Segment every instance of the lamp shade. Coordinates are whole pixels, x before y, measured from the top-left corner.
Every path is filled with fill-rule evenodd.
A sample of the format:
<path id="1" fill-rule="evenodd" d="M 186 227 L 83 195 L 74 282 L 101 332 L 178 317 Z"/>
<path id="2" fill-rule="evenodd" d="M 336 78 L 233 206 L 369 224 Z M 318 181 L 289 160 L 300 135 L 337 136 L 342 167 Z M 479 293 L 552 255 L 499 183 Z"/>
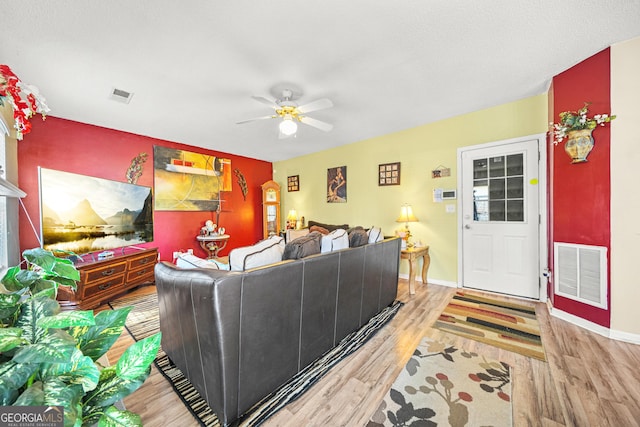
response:
<path id="1" fill-rule="evenodd" d="M 26 193 L 5 179 L 0 176 L 0 196 L 9 197 L 22 198 L 26 196 Z"/>
<path id="2" fill-rule="evenodd" d="M 295 209 L 291 209 L 288 213 L 287 218 L 288 221 L 297 221 L 297 213 Z"/>
<path id="3" fill-rule="evenodd" d="M 411 205 L 403 205 L 401 208 L 401 212 L 400 216 L 396 219 L 396 222 L 402 222 L 406 223 L 411 222 L 417 222 L 419 221 L 412 211 L 412 209 Z"/>

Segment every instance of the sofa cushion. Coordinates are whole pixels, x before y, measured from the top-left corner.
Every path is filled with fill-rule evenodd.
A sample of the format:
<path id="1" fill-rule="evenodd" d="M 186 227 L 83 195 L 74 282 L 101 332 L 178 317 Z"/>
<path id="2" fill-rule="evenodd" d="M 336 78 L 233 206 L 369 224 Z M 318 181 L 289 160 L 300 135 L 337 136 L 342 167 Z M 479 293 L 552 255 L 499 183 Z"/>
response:
<path id="1" fill-rule="evenodd" d="M 369 239 L 368 238 L 368 243 L 373 243 L 381 241 L 384 239 L 381 228 L 379 227 L 371 227 L 367 232 Z"/>
<path id="2" fill-rule="evenodd" d="M 341 249 L 349 248 L 349 239 L 346 230 L 342 229 L 337 229 L 322 237 L 321 242 L 321 252 L 323 253 Z"/>
<path id="3" fill-rule="evenodd" d="M 349 233 L 349 247 L 357 247 L 362 246 L 367 244 L 369 240 L 369 237 L 367 233 L 363 228 L 358 226 L 352 229 Z"/>
<path id="4" fill-rule="evenodd" d="M 241 247 L 231 250 L 229 254 L 229 263 L 231 271 L 242 271 L 274 263 L 281 261 L 284 248 L 284 239 L 279 236 L 272 236 L 251 246 Z"/>
<path id="5" fill-rule="evenodd" d="M 286 244 L 282 257 L 282 260 L 303 258 L 310 255 L 321 253 L 321 244 L 322 234 L 318 232 L 311 232 L 305 236 L 300 237 Z"/>
<path id="6" fill-rule="evenodd" d="M 345 230 L 349 229 L 349 225 L 347 224 L 337 225 L 320 223 L 315 221 L 310 220 L 309 222 L 308 220 L 308 226 L 310 229 L 314 226 L 318 226 L 324 228 L 329 231 L 332 231 L 336 229 L 345 229 Z"/>
<path id="7" fill-rule="evenodd" d="M 206 260 L 189 253 L 180 253 L 176 259 L 176 265 L 181 268 L 186 269 L 200 268 L 215 269 L 224 269 L 217 263 L 213 260 Z"/>

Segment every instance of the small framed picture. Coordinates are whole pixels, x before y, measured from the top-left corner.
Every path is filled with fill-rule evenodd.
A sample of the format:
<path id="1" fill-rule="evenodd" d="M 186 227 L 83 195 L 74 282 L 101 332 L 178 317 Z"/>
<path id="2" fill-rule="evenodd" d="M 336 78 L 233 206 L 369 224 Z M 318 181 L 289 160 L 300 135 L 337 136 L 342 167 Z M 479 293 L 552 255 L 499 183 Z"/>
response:
<path id="1" fill-rule="evenodd" d="M 400 185 L 401 173 L 400 175 L 401 166 L 400 162 L 393 162 L 395 163 L 380 164 L 378 170 L 378 182 L 379 186 Z"/>
<path id="2" fill-rule="evenodd" d="M 296 175 L 292 176 L 288 176 L 287 182 L 287 186 L 288 192 L 290 192 L 299 191 L 300 187 L 299 186 L 299 175 Z"/>

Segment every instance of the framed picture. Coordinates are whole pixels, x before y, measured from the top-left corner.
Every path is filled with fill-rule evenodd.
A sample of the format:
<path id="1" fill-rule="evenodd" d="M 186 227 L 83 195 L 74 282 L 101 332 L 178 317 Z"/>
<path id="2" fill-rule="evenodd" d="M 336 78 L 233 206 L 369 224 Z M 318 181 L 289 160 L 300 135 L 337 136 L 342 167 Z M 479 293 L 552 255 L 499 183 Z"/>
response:
<path id="1" fill-rule="evenodd" d="M 290 192 L 299 191 L 300 187 L 299 186 L 299 175 L 295 175 L 293 176 L 289 176 L 287 180 L 287 186 L 288 192 Z"/>
<path id="2" fill-rule="evenodd" d="M 400 185 L 401 171 L 401 162 L 393 162 L 395 163 L 380 164 L 378 170 L 378 182 L 379 186 Z"/>
<path id="3" fill-rule="evenodd" d="M 329 168 L 327 171 L 327 203 L 346 203 L 347 199 L 347 169 L 345 165 L 340 167 Z"/>

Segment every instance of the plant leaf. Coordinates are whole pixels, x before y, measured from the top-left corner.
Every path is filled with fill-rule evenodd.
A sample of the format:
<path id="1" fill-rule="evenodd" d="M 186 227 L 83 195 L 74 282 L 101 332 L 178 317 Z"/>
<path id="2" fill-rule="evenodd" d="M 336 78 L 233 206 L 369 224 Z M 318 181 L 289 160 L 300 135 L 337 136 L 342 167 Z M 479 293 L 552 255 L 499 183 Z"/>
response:
<path id="1" fill-rule="evenodd" d="M 34 282 L 40 278 L 40 274 L 38 272 L 20 269 L 19 265 L 9 269 L 2 280 L 2 282 L 6 289 L 13 292 L 22 290 L 22 289 L 30 287 Z"/>
<path id="2" fill-rule="evenodd" d="M 69 384 L 77 384 L 81 385 L 85 393 L 92 390 L 97 386 L 100 376 L 100 372 L 93 360 L 89 357 L 84 355 L 80 350 L 76 348 L 68 363 L 45 363 L 41 365 L 40 376 L 43 380 L 47 380 L 51 378 L 57 378 Z"/>
<path id="3" fill-rule="evenodd" d="M 35 343 L 21 347 L 17 350 L 12 360 L 17 363 L 64 363 L 69 361 L 76 349 L 75 340 L 67 332 L 60 330 L 53 330 Z"/>
<path id="4" fill-rule="evenodd" d="M 82 388 L 77 385 L 69 385 L 57 378 L 51 378 L 42 382 L 39 381 L 34 383 L 17 399 L 15 404 L 22 406 L 64 406 L 64 425 L 68 426 L 81 425 L 77 422 L 82 418 L 82 407 L 80 404 L 83 393 Z"/>
<path id="5" fill-rule="evenodd" d="M 18 389 L 22 387 L 38 368 L 39 364 L 18 364 L 12 361 L 10 361 L 0 364 L 0 406 L 4 406 L 11 405 L 18 395 Z"/>
<path id="6" fill-rule="evenodd" d="M 56 257 L 51 252 L 38 247 L 39 248 L 35 248 L 23 251 L 22 255 L 30 264 L 34 264 L 40 267 L 45 271 L 51 271 L 54 265 Z"/>
<path id="7" fill-rule="evenodd" d="M 161 332 L 158 333 L 139 341 L 132 345 L 125 351 L 116 364 L 117 375 L 121 378 L 126 379 L 133 379 L 148 371 L 150 365 L 157 355 L 158 350 L 160 346 Z"/>
<path id="8" fill-rule="evenodd" d="M 11 317 L 16 313 L 20 306 L 18 303 L 20 299 L 20 295 L 16 293 L 10 294 L 0 294 L 0 319 L 5 319 Z"/>
<path id="9" fill-rule="evenodd" d="M 5 352 L 27 342 L 21 337 L 22 333 L 22 329 L 18 328 L 0 328 L 0 352 Z"/>
<path id="10" fill-rule="evenodd" d="M 98 421 L 98 427 L 122 427 L 120 426 L 134 427 L 143 426 L 140 416 L 129 411 L 121 411 L 114 406 L 110 406 L 105 411 Z"/>
<path id="11" fill-rule="evenodd" d="M 85 397 L 83 402 L 84 406 L 85 418 L 93 418 L 106 407 L 112 405 L 117 401 L 127 396 L 139 388 L 144 383 L 150 372 L 150 368 L 142 375 L 137 378 L 131 379 L 123 379 L 117 376 L 116 367 L 106 367 L 100 373 L 100 380 L 96 388 Z"/>
<path id="12" fill-rule="evenodd" d="M 68 331 L 76 340 L 79 348 L 85 355 L 90 357 L 95 361 L 108 351 L 121 334 L 127 317 L 132 307 L 127 307 L 117 310 L 107 310 L 99 312 L 95 316 L 95 325 L 74 327 Z"/>
<path id="13" fill-rule="evenodd" d="M 23 337 L 29 342 L 33 344 L 41 340 L 47 334 L 47 330 L 42 328 L 37 325 L 37 321 L 39 318 L 53 315 L 59 312 L 59 304 L 54 300 L 50 298 L 42 296 L 38 296 L 29 300 L 22 304 L 21 308 L 21 312 L 14 326 L 23 329 Z"/>
<path id="14" fill-rule="evenodd" d="M 95 324 L 95 321 L 93 311 L 64 311 L 53 316 L 49 316 L 41 318 L 37 321 L 37 326 L 44 328 L 65 328 L 79 326 L 90 326 Z"/>

